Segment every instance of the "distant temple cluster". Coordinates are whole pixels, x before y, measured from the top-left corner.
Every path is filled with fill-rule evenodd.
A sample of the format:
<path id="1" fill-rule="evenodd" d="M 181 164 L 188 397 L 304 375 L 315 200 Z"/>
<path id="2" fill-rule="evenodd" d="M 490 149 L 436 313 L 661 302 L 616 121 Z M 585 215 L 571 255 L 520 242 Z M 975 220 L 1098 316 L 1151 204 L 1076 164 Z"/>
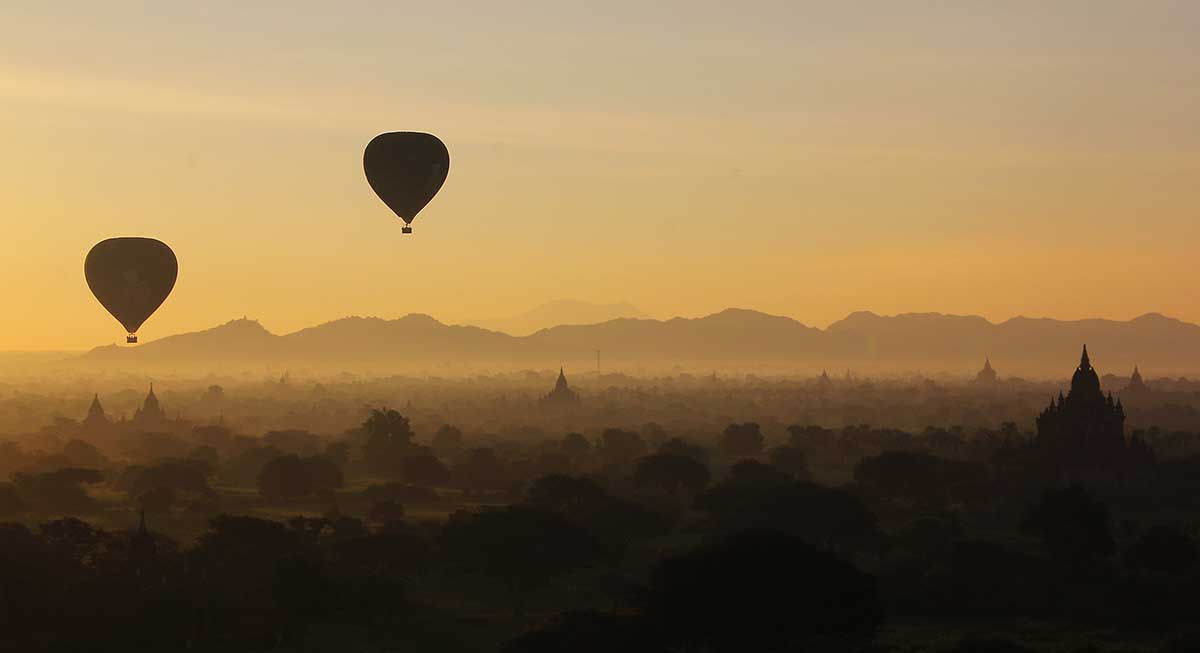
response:
<path id="1" fill-rule="evenodd" d="M 160 403 L 151 384 L 142 406 L 137 409 L 129 420 L 123 417 L 115 421 L 108 416 L 100 401 L 98 394 L 94 396 L 86 417 L 81 423 L 81 433 L 103 439 L 124 432 L 172 432 L 184 427 L 185 423 L 178 419 L 173 420 L 169 418 Z"/>
<path id="2" fill-rule="evenodd" d="M 580 399 L 578 395 L 575 391 L 571 390 L 565 376 L 564 370 L 560 366 L 560 373 L 556 382 L 555 388 L 548 394 L 542 397 L 539 402 L 543 407 L 572 407 L 580 404 Z"/>

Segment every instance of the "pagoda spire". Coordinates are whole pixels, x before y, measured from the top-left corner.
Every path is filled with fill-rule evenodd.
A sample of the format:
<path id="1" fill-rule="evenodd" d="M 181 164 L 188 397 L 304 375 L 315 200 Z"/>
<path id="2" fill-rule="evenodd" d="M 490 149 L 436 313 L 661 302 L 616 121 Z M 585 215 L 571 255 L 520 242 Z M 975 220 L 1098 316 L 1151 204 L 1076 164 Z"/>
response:
<path id="1" fill-rule="evenodd" d="M 1086 344 L 1083 345 L 1081 359 L 1080 368 L 1085 370 L 1090 368 L 1090 361 L 1089 356 L 1087 350 Z"/>

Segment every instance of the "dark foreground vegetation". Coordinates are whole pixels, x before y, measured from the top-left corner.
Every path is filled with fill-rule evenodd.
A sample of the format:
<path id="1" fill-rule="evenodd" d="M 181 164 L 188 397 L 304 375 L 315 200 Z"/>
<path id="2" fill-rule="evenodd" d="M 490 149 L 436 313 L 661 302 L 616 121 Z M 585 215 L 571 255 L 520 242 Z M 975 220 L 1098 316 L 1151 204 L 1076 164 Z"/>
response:
<path id="1" fill-rule="evenodd" d="M 246 438 L 223 424 L 192 425 L 164 435 L 122 426 L 99 436 L 84 431 L 49 452 L 8 445 L 11 480 L 0 488 L 0 626 L 5 650 L 22 651 L 653 651 L 1189 651 L 1200 645 L 1193 626 L 1200 611 L 1200 460 L 1194 435 L 1148 432 L 1121 441 L 1112 460 L 1054 445 L 1047 418 L 1036 435 L 1005 423 L 998 428 L 901 430 L 858 427 L 793 426 L 771 438 L 757 422 L 733 421 L 704 439 L 658 425 L 490 442 L 447 424 L 419 436 L 400 411 L 371 410 L 362 424 L 331 438 L 292 428 Z M 1117 404 L 1103 400 L 1087 409 L 1117 414 Z M 1071 400 L 1044 414 L 1072 416 Z"/>

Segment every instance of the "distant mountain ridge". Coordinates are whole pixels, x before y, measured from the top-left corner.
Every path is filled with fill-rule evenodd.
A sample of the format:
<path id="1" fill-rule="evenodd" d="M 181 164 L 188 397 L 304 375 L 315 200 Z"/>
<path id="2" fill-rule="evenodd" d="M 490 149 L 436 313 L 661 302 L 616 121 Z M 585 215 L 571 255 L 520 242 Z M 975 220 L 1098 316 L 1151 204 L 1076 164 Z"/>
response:
<path id="1" fill-rule="evenodd" d="M 621 318 L 646 318 L 646 314 L 629 302 L 619 302 L 611 304 L 598 304 L 570 299 L 560 299 L 545 303 L 525 313 L 507 318 L 467 320 L 463 323 L 516 336 L 527 335 L 543 329 L 564 325 L 595 324 Z"/>
<path id="2" fill-rule="evenodd" d="M 779 369 L 853 368 L 871 371 L 937 371 L 974 372 L 988 356 L 1001 376 L 1036 374 L 1069 375 L 1078 360 L 1079 347 L 1086 342 L 1101 373 L 1127 374 L 1135 363 L 1152 375 L 1181 375 L 1200 371 L 1200 326 L 1153 313 L 1128 321 L 1094 319 L 1071 321 L 1018 317 L 996 324 L 981 317 L 920 313 L 885 316 L 859 311 L 821 330 L 789 318 L 743 309 L 728 309 L 705 317 L 668 319 L 620 318 L 593 324 L 555 326 L 521 337 L 473 326 L 446 325 L 427 315 L 413 314 L 396 319 L 348 317 L 283 335 L 274 335 L 257 322 L 241 318 L 211 329 L 167 337 L 133 348 L 110 346 L 97 348 L 71 361 L 82 366 L 172 368 L 198 365 L 205 369 L 261 366 L 388 370 L 491 369 L 510 366 L 547 368 L 565 364 L 578 369 L 594 369 L 597 350 L 606 369 L 674 366 L 704 369 L 728 366 Z"/>

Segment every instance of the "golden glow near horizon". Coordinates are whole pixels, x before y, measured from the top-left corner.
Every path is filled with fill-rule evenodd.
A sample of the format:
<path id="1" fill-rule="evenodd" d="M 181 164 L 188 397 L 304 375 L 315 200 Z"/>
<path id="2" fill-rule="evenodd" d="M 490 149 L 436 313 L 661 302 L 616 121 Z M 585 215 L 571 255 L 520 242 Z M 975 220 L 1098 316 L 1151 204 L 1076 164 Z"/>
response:
<path id="1" fill-rule="evenodd" d="M 1151 311 L 1200 322 L 1195 250 L 1200 228 L 1200 5 L 1187 2 L 893 3 L 857 7 L 792 1 L 735 8 L 724 3 L 536 3 L 443 7 L 433 3 L 93 3 L 5 3 L 0 9 L 0 278 L 5 304 L 0 350 L 81 348 L 119 340 L 122 329 L 93 300 L 82 278 L 82 259 L 93 243 L 113 235 L 148 235 L 166 241 L 181 259 L 176 292 L 141 331 L 147 340 L 248 315 L 281 333 L 351 314 L 390 317 L 422 311 L 447 322 L 512 315 L 554 298 L 631 302 L 656 317 L 701 315 L 731 306 L 754 308 L 823 326 L 854 310 L 970 312 L 998 321 L 1016 315 L 1126 319 Z M 361 150 L 376 132 L 405 129 L 436 132 L 452 150 L 450 179 L 407 236 L 362 179 Z"/>

